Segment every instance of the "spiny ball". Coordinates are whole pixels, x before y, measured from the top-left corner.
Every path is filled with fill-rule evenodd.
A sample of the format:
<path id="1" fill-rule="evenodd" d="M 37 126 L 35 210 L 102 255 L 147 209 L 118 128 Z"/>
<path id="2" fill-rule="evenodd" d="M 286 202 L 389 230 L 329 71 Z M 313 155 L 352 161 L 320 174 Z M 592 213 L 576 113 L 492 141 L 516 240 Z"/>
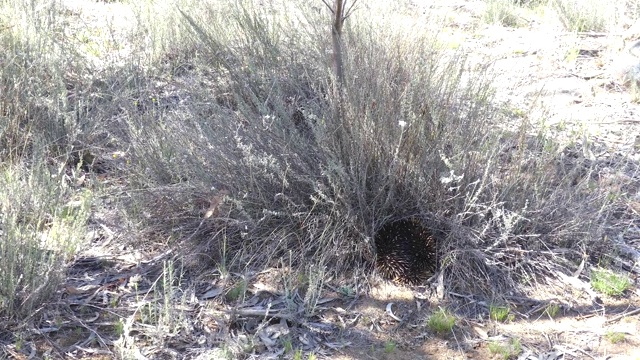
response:
<path id="1" fill-rule="evenodd" d="M 378 271 L 384 278 L 404 283 L 416 284 L 425 280 L 434 273 L 437 267 L 437 243 L 431 232 L 417 219 L 406 219 L 387 223 L 375 234 L 376 256 L 376 267 Z"/>

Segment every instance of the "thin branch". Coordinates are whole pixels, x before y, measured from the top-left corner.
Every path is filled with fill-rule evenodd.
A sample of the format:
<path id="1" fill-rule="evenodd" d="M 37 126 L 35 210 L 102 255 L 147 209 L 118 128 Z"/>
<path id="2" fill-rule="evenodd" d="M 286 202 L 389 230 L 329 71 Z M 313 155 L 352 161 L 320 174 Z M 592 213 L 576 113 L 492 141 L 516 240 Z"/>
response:
<path id="1" fill-rule="evenodd" d="M 353 0 L 352 4 L 351 5 L 347 10 L 345 13 L 344 17 L 343 15 L 343 20 L 345 20 L 353 13 L 353 9 L 356 4 L 359 1 L 357 0 Z"/>
<path id="2" fill-rule="evenodd" d="M 640 307 L 639 309 L 635 309 L 631 311 L 618 315 L 612 318 L 605 321 L 605 324 L 609 324 L 617 321 L 623 318 L 635 315 L 636 314 L 640 313 Z"/>
<path id="3" fill-rule="evenodd" d="M 327 7 L 331 12 L 333 14 L 335 13 L 333 9 L 325 0 L 321 0 Z"/>
<path id="4" fill-rule="evenodd" d="M 234 315 L 247 316 L 271 317 L 276 318 L 282 318 L 288 320 L 292 320 L 296 318 L 296 314 L 288 313 L 281 313 L 277 311 L 269 311 L 269 309 L 263 309 L 265 310 L 257 309 L 236 309 L 223 312 Z"/>

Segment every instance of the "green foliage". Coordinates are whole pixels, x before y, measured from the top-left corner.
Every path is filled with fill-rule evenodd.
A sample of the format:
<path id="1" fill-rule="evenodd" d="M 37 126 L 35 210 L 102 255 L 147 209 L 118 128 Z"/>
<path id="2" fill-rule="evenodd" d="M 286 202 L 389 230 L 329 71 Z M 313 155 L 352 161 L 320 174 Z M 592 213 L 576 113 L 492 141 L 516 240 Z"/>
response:
<path id="1" fill-rule="evenodd" d="M 396 351 L 397 346 L 395 342 L 391 340 L 388 340 L 385 342 L 384 351 L 386 354 L 390 354 Z"/>
<path id="2" fill-rule="evenodd" d="M 356 291 L 353 287 L 347 286 L 342 286 L 338 288 L 338 293 L 346 297 L 354 297 L 356 293 Z"/>
<path id="3" fill-rule="evenodd" d="M 225 297 L 226 297 L 227 301 L 235 302 L 236 301 L 240 301 L 243 299 L 246 292 L 247 286 L 247 282 L 244 280 L 239 280 L 228 290 Z"/>
<path id="4" fill-rule="evenodd" d="M 115 322 L 114 327 L 114 335 L 117 337 L 119 337 L 123 335 L 124 333 L 124 324 L 122 320 L 119 320 Z"/>
<path id="5" fill-rule="evenodd" d="M 495 321 L 504 322 L 508 320 L 512 320 L 514 316 L 510 312 L 510 308 L 506 306 L 504 306 L 490 305 L 490 318 Z"/>
<path id="6" fill-rule="evenodd" d="M 578 57 L 580 52 L 580 49 L 577 47 L 571 47 L 567 52 L 565 57 L 565 61 L 568 63 L 574 63 Z"/>
<path id="7" fill-rule="evenodd" d="M 557 316 L 560 309 L 560 306 L 557 304 L 550 304 L 545 307 L 544 313 L 550 317 L 550 318 L 554 318 Z"/>
<path id="8" fill-rule="evenodd" d="M 442 308 L 438 310 L 430 316 L 427 322 L 428 327 L 434 332 L 442 336 L 451 333 L 455 324 L 455 317 L 449 313 L 446 309 Z"/>
<path id="9" fill-rule="evenodd" d="M 289 338 L 283 338 L 282 341 L 284 348 L 285 355 L 286 354 L 290 354 L 293 350 L 293 343 L 291 339 Z"/>
<path id="10" fill-rule="evenodd" d="M 488 342 L 488 348 L 491 353 L 495 355 L 501 356 L 504 360 L 517 357 L 522 351 L 520 339 L 516 338 L 512 338 L 508 343 L 492 342 Z"/>
<path id="11" fill-rule="evenodd" d="M 606 269 L 594 269 L 591 273 L 591 284 L 594 289 L 599 292 L 609 296 L 621 296 L 625 291 L 631 287 L 631 281 L 627 276 L 615 273 Z"/>
<path id="12" fill-rule="evenodd" d="M 605 335 L 608 341 L 612 343 L 612 344 L 616 344 L 621 342 L 625 340 L 625 333 L 620 332 L 608 331 Z"/>

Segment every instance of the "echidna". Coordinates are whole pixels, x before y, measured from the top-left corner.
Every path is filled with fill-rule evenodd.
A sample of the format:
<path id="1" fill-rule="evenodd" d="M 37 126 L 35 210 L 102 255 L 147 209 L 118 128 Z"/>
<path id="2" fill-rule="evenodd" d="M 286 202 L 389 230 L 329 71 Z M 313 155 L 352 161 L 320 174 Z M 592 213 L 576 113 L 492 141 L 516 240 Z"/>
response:
<path id="1" fill-rule="evenodd" d="M 296 109 L 291 117 L 294 124 L 294 126 L 298 131 L 301 136 L 306 139 L 311 141 L 315 141 L 315 138 L 312 127 L 302 111 L 300 109 Z"/>
<path id="2" fill-rule="evenodd" d="M 376 268 L 384 278 L 404 283 L 415 284 L 425 280 L 434 273 L 437 267 L 437 243 L 432 233 L 417 219 L 405 219 L 385 224 L 375 235 L 376 255 Z"/>

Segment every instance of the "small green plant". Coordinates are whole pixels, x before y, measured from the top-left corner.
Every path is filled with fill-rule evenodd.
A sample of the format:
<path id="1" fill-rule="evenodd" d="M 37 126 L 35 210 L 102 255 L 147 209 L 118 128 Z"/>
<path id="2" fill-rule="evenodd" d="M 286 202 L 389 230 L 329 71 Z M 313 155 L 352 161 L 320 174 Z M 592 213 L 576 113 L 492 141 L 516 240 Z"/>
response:
<path id="1" fill-rule="evenodd" d="M 512 110 L 512 114 L 517 117 L 519 118 L 523 118 L 527 116 L 528 115 L 526 110 L 518 108 L 516 108 Z"/>
<path id="2" fill-rule="evenodd" d="M 247 284 L 245 280 L 241 280 L 235 284 L 234 285 L 227 293 L 225 298 L 229 301 L 237 301 L 239 300 L 245 295 Z"/>
<path id="3" fill-rule="evenodd" d="M 122 320 L 118 320 L 114 325 L 114 334 L 118 337 L 120 337 L 124 332 L 124 324 Z"/>
<path id="4" fill-rule="evenodd" d="M 312 316 L 315 314 L 318 303 L 322 296 L 322 290 L 324 286 L 325 272 L 325 268 L 317 266 L 314 268 L 310 266 L 307 270 L 308 275 L 305 276 L 306 286 L 305 284 L 306 289 L 304 293 L 304 306 L 305 316 Z"/>
<path id="5" fill-rule="evenodd" d="M 519 338 L 514 338 L 510 340 L 510 344 L 512 351 L 513 355 L 517 356 L 518 354 L 519 356 L 522 351 L 522 347 Z"/>
<path id="6" fill-rule="evenodd" d="M 288 354 L 292 352 L 293 350 L 293 344 L 290 338 L 285 338 L 281 341 L 283 342 L 284 350 L 285 354 Z"/>
<path id="7" fill-rule="evenodd" d="M 557 304 L 551 304 L 547 305 L 544 311 L 545 314 L 551 318 L 555 318 L 557 316 L 560 309 L 560 306 Z"/>
<path id="8" fill-rule="evenodd" d="M 24 341 L 22 337 L 23 336 L 18 336 L 18 337 L 15 343 L 14 344 L 15 348 L 17 351 L 21 351 L 23 349 Z"/>
<path id="9" fill-rule="evenodd" d="M 574 47 L 567 51 L 565 58 L 565 61 L 568 63 L 573 63 L 578 58 L 580 49 L 578 47 Z"/>
<path id="10" fill-rule="evenodd" d="M 488 343 L 488 348 L 491 353 L 495 355 L 503 355 L 504 359 L 508 358 L 508 350 L 506 346 L 500 343 L 496 342 L 492 342 Z"/>
<path id="11" fill-rule="evenodd" d="M 303 355 L 303 351 L 300 349 L 299 349 L 295 351 L 293 357 L 294 360 L 302 360 Z"/>
<path id="12" fill-rule="evenodd" d="M 314 353 L 310 353 L 307 358 L 309 360 L 317 360 L 317 358 L 315 354 Z"/>
<path id="13" fill-rule="evenodd" d="M 488 349 L 492 354 L 501 356 L 502 358 L 506 360 L 512 357 L 518 356 L 522 351 L 520 340 L 517 338 L 513 338 L 506 344 L 498 342 L 492 342 L 488 343 Z"/>
<path id="14" fill-rule="evenodd" d="M 620 296 L 631 286 L 631 282 L 629 278 L 623 275 L 614 273 L 614 272 L 604 269 L 596 269 L 591 272 L 591 284 L 594 289 L 599 292 L 609 296 Z"/>
<path id="15" fill-rule="evenodd" d="M 385 343 L 385 345 L 384 352 L 388 354 L 395 352 L 397 347 L 395 342 L 391 340 L 387 340 Z"/>
<path id="16" fill-rule="evenodd" d="M 427 323 L 428 327 L 433 331 L 440 335 L 447 334 L 451 332 L 455 324 L 455 317 L 446 310 L 441 308 L 430 316 Z"/>
<path id="17" fill-rule="evenodd" d="M 513 320 L 514 317 L 513 314 L 510 314 L 510 308 L 506 306 L 502 306 L 492 305 L 490 307 L 490 319 L 494 320 L 495 321 L 504 322 L 508 320 Z"/>
<path id="18" fill-rule="evenodd" d="M 118 299 L 119 301 L 118 297 L 115 297 L 114 295 L 114 297 L 110 299 L 109 303 L 112 308 L 116 308 L 118 305 Z"/>
<path id="19" fill-rule="evenodd" d="M 347 297 L 351 297 L 355 296 L 355 291 L 353 288 L 346 286 L 342 286 L 338 289 L 338 293 L 339 293 L 343 296 Z"/>
<path id="20" fill-rule="evenodd" d="M 612 343 L 612 344 L 616 344 L 621 342 L 625 340 L 625 334 L 621 332 L 618 332 L 608 331 L 605 335 L 608 341 Z"/>

